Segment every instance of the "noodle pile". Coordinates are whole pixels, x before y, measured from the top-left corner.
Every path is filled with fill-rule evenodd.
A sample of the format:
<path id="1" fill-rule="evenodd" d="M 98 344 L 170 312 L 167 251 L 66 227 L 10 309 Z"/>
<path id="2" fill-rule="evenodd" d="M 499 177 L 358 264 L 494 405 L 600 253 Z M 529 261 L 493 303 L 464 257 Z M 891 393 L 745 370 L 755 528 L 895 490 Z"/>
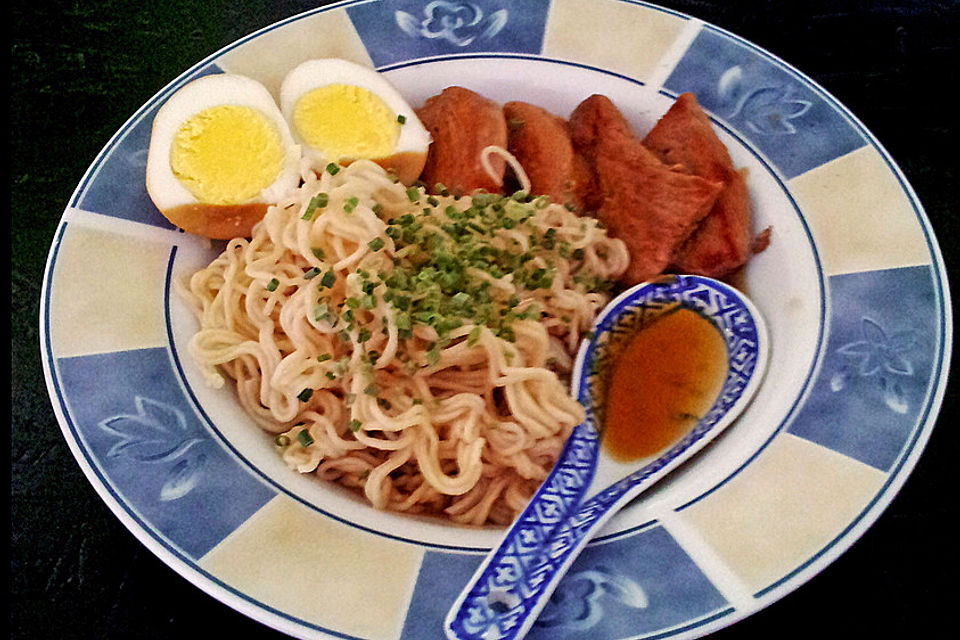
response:
<path id="1" fill-rule="evenodd" d="M 300 188 L 268 211 L 249 239 L 232 239 L 219 257 L 190 278 L 185 293 L 194 306 L 201 326 L 189 346 L 213 386 L 232 378 L 241 405 L 265 431 L 275 434 L 275 446 L 289 467 L 358 490 L 378 509 L 442 516 L 462 524 L 509 523 L 523 507 L 554 464 L 571 429 L 583 419 L 583 408 L 568 394 L 566 385 L 579 341 L 609 297 L 610 284 L 628 265 L 624 243 L 608 236 L 593 218 L 582 217 L 540 196 L 477 194 L 471 197 L 428 194 L 422 187 L 405 187 L 372 162 L 358 161 L 343 168 L 333 164 L 319 176 L 307 170 Z"/>

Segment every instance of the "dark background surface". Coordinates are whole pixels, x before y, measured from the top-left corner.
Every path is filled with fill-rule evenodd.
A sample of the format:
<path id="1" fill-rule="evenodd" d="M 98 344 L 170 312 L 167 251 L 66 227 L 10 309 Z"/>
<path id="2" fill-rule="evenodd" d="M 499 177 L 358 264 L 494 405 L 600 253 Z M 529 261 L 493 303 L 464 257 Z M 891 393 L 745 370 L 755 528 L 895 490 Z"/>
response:
<path id="1" fill-rule="evenodd" d="M 89 164 L 113 134 L 143 103 L 194 63 L 256 29 L 324 3 L 181 0 L 166 2 L 16 2 L 12 3 L 11 56 L 11 344 L 12 348 L 11 501 L 11 638 L 193 638 L 202 635 L 197 623 L 223 637 L 278 638 L 283 636 L 221 604 L 167 567 L 130 534 L 102 503 L 69 452 L 48 400 L 39 357 L 38 313 L 44 263 L 62 211 Z M 957 274 L 958 190 L 955 84 L 957 75 L 960 4 L 953 2 L 814 0 L 800 2 L 691 0 L 659 3 L 730 30 L 781 57 L 821 84 L 865 123 L 895 159 L 918 194 L 943 249 L 950 274 Z M 882 516 L 851 549 L 798 590 L 764 610 L 710 637 L 719 640 L 752 637 L 945 638 L 958 606 L 957 464 L 956 381 L 949 387 L 938 424 L 913 474 Z"/>

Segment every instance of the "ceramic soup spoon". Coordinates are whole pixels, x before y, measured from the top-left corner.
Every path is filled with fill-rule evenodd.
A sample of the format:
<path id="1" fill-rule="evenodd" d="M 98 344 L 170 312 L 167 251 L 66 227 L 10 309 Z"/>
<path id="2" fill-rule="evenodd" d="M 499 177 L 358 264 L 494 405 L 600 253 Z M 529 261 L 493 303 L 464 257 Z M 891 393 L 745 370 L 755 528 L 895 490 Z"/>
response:
<path id="1" fill-rule="evenodd" d="M 448 613 L 444 626 L 449 640 L 519 640 L 527 633 L 571 564 L 590 540 L 617 511 L 695 454 L 732 422 L 748 404 L 760 384 L 766 364 L 768 345 L 765 323 L 751 302 L 734 288 L 713 279 L 680 274 L 637 285 L 611 301 L 596 320 L 591 337 L 581 345 L 573 373 L 572 393 L 585 408 L 585 420 L 573 430 L 555 467 L 497 547 L 485 559 Z M 678 372 L 669 368 L 657 373 L 656 366 L 672 357 L 695 374 L 710 368 L 706 362 L 689 363 L 712 339 L 719 358 L 715 385 L 677 380 Z M 663 430 L 639 443 L 624 437 L 616 419 L 640 435 L 653 414 L 677 417 L 682 428 L 672 436 Z M 706 395 L 699 410 L 678 409 L 676 403 L 650 415 L 645 406 L 676 398 L 698 385 Z M 659 379 L 675 382 L 675 393 L 654 391 L 651 397 L 641 398 Z M 654 369 L 653 377 L 644 378 L 640 371 L 648 365 Z M 712 335 L 696 336 L 698 321 Z"/>

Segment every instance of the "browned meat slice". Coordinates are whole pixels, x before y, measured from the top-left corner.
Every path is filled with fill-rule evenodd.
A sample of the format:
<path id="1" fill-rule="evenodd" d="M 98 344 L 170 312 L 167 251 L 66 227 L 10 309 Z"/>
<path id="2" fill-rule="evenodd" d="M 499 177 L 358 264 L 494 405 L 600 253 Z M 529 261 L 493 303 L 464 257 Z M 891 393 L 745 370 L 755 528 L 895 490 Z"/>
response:
<path id="1" fill-rule="evenodd" d="M 569 125 L 571 138 L 575 147 L 591 155 L 593 148 L 602 136 L 615 136 L 619 138 L 633 138 L 634 134 L 629 124 L 617 107 L 606 96 L 594 94 L 581 102 L 574 110 L 569 119 Z"/>
<path id="2" fill-rule="evenodd" d="M 682 165 L 692 173 L 713 180 L 726 181 L 734 169 L 728 150 L 713 130 L 708 118 L 699 105 L 694 95 L 688 92 L 680 95 L 643 140 L 644 146 L 652 151 L 665 163 L 671 165 Z"/>
<path id="3" fill-rule="evenodd" d="M 579 210 L 582 204 L 577 196 L 578 188 L 577 181 L 584 175 L 574 152 L 566 122 L 561 118 L 538 106 L 523 102 L 513 101 L 505 104 L 503 108 L 508 128 L 508 151 L 517 159 L 530 181 L 532 195 L 548 195 L 553 202 L 570 205 Z"/>
<path id="4" fill-rule="evenodd" d="M 723 185 L 688 174 L 672 171 L 661 163 L 636 140 L 601 141 L 596 158 L 596 167 L 602 202 L 597 214 L 614 236 L 623 239 L 630 251 L 631 263 L 621 279 L 631 284 L 642 282 L 663 272 L 670 263 L 678 248 L 691 234 L 709 212 Z"/>
<path id="5" fill-rule="evenodd" d="M 490 176 L 481 163 L 481 151 L 489 145 L 507 148 L 507 128 L 503 112 L 499 105 L 470 90 L 460 87 L 448 87 L 439 94 L 427 99 L 424 105 L 415 112 L 432 136 L 425 167 L 419 179 L 432 191 L 437 183 L 444 185 L 451 193 L 468 194 L 478 189 L 498 193 L 502 187 L 505 161 L 495 153 L 488 157 L 496 175 Z"/>
<path id="6" fill-rule="evenodd" d="M 613 235 L 626 243 L 630 254 L 630 265 L 621 279 L 628 284 L 642 282 L 663 272 L 680 245 L 693 231 L 710 210 L 724 184 L 673 169 L 662 162 L 634 135 L 625 119 L 608 98 L 595 95 L 587 99 L 575 109 L 570 118 L 571 137 L 576 148 L 593 167 L 597 187 L 598 217 Z"/>
<path id="7" fill-rule="evenodd" d="M 576 195 L 586 211 L 596 212 L 602 204 L 595 168 L 595 145 L 600 136 L 634 137 L 629 124 L 612 102 L 604 96 L 595 94 L 582 101 L 575 109 L 568 121 L 568 128 L 575 152 L 578 172 L 583 176 L 576 183 L 577 188 Z"/>
<path id="8" fill-rule="evenodd" d="M 745 264 L 751 253 L 751 213 L 748 189 L 743 175 L 735 170 L 726 147 L 717 136 L 708 119 L 692 93 L 683 93 L 643 140 L 643 144 L 665 163 L 680 165 L 691 173 L 707 179 L 722 182 L 726 185 L 708 215 L 691 236 L 679 248 L 671 260 L 671 270 L 717 277 L 728 274 Z"/>

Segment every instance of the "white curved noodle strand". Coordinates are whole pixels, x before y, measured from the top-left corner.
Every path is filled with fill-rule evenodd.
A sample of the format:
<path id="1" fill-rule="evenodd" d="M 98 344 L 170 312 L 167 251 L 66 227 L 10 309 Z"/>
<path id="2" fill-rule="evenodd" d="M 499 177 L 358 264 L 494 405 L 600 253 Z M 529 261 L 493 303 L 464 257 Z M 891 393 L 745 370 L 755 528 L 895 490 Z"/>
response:
<path id="1" fill-rule="evenodd" d="M 442 516 L 464 524 L 508 523 L 552 468 L 571 429 L 583 419 L 583 409 L 566 392 L 574 351 L 608 296 L 609 283 L 622 273 L 628 261 L 625 247 L 596 224 L 542 198 L 477 195 L 471 197 L 428 196 L 421 188 L 404 188 L 373 162 L 359 161 L 320 175 L 305 171 L 302 186 L 268 211 L 249 239 L 233 239 L 211 264 L 193 275 L 185 288 L 201 325 L 189 348 L 212 385 L 234 380 L 239 402 L 263 430 L 275 435 L 276 447 L 289 467 L 358 490 L 377 508 Z"/>

